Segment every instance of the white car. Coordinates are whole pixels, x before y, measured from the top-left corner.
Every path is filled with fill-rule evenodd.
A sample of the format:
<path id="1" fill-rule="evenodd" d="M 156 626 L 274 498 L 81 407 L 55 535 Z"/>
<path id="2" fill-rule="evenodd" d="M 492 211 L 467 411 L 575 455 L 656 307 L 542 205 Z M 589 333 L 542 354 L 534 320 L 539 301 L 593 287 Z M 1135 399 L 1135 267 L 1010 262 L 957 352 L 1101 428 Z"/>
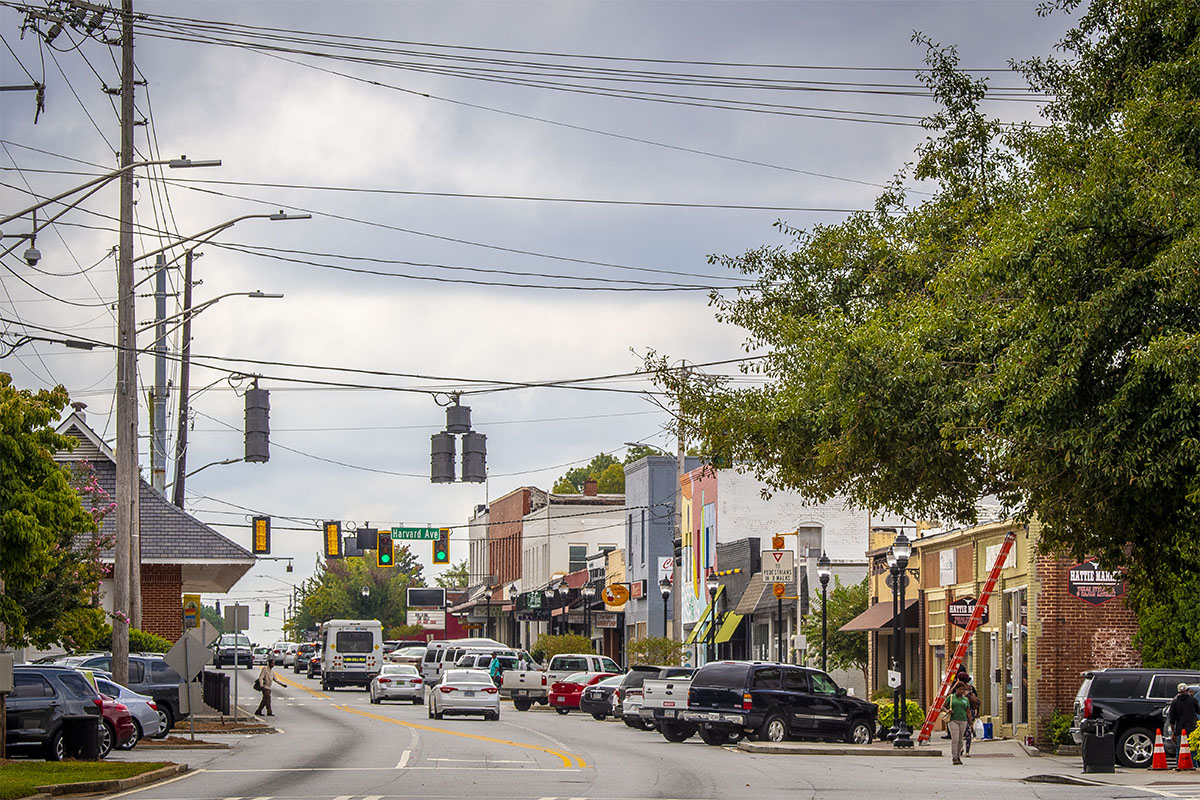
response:
<path id="1" fill-rule="evenodd" d="M 300 645 L 296 642 L 292 642 L 286 644 L 281 664 L 285 667 L 294 666 L 296 658 L 296 655 Z"/>
<path id="2" fill-rule="evenodd" d="M 448 669 L 436 684 L 430 687 L 428 703 L 428 717 L 441 720 L 445 714 L 481 714 L 485 719 L 496 720 L 500 719 L 499 691 L 492 681 L 488 673 L 481 670 L 457 669 Z"/>
<path id="3" fill-rule="evenodd" d="M 144 737 L 152 737 L 160 732 L 161 720 L 156 703 L 152 697 L 135 692 L 128 688 L 115 683 L 111 679 L 97 674 L 95 677 L 97 688 L 101 693 L 110 697 L 126 706 L 133 717 L 135 734 L 128 742 L 116 747 L 120 750 L 131 750 Z"/>
<path id="4" fill-rule="evenodd" d="M 385 700 L 397 699 L 410 701 L 416 706 L 424 701 L 424 682 L 417 667 L 411 664 L 395 664 L 389 663 L 383 665 L 380 672 L 372 679 L 369 689 L 371 703 L 378 704 Z"/>

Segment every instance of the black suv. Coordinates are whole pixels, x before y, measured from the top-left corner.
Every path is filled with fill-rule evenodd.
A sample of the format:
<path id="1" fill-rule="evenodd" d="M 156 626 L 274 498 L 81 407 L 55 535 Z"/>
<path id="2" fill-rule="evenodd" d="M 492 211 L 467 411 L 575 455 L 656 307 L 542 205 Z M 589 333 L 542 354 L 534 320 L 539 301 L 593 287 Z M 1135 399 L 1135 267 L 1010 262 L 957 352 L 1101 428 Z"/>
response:
<path id="1" fill-rule="evenodd" d="M 1156 729 L 1163 727 L 1162 709 L 1176 696 L 1178 683 L 1200 683 L 1200 671 L 1181 669 L 1144 669 L 1122 668 L 1092 670 L 1083 673 L 1083 680 L 1074 702 L 1074 718 L 1071 733 L 1077 743 L 1082 742 L 1079 723 L 1088 718 L 1101 718 L 1113 726 L 1117 761 L 1127 767 L 1147 767 L 1151 765 Z"/>
<path id="2" fill-rule="evenodd" d="M 877 726 L 878 709 L 875 704 L 849 696 L 826 673 L 810 668 L 767 662 L 723 662 L 705 664 L 693 675 L 684 720 L 699 726 L 701 738 L 710 746 L 735 742 L 748 734 L 764 741 L 778 742 L 790 738 L 827 739 L 863 744 L 870 743 Z"/>
<path id="3" fill-rule="evenodd" d="M 48 760 L 60 760 L 65 756 L 63 723 L 69 719 L 94 718 L 97 727 L 102 724 L 101 696 L 80 672 L 70 668 L 48 665 L 16 665 L 13 670 L 14 686 L 6 701 L 6 744 L 11 753 L 19 749 L 39 748 Z"/>
<path id="4" fill-rule="evenodd" d="M 298 674 L 303 671 L 307 671 L 308 664 L 317 649 L 317 645 L 313 643 L 302 643 L 297 650 L 295 661 L 293 667 L 295 673 Z"/>
<path id="5" fill-rule="evenodd" d="M 152 738 L 165 738 L 177 721 L 181 719 L 179 688 L 182 678 L 161 656 L 130 654 L 129 659 L 128 681 L 126 687 L 138 693 L 153 697 L 157 706 L 161 723 L 159 731 Z M 80 658 L 70 658 L 64 662 L 80 669 L 91 669 L 111 673 L 111 654 L 99 654 Z"/>

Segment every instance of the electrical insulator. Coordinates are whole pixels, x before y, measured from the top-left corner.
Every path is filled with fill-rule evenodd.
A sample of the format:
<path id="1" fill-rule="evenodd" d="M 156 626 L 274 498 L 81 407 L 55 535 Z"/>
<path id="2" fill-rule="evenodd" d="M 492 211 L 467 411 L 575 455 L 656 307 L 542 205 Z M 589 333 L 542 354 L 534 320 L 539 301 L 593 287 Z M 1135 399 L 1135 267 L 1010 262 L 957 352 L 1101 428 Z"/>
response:
<path id="1" fill-rule="evenodd" d="M 257 388 L 257 383 L 247 391 L 245 397 L 245 461 L 251 463 L 266 463 L 269 459 L 269 391 Z"/>
<path id="2" fill-rule="evenodd" d="M 431 436 L 431 483 L 449 483 L 455 481 L 455 460 L 456 448 L 454 435 L 446 432 L 441 432 Z"/>
<path id="3" fill-rule="evenodd" d="M 480 483 L 486 481 L 486 435 L 475 432 L 469 432 L 463 436 L 462 481 Z"/>

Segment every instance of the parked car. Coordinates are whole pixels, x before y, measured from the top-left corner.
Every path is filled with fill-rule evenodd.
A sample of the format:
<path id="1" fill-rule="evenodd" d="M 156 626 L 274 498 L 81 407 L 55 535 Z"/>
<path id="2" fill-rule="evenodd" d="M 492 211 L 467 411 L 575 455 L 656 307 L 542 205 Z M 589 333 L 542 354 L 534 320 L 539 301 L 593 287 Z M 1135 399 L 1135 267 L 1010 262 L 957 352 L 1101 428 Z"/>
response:
<path id="1" fill-rule="evenodd" d="M 180 711 L 179 685 L 183 678 L 159 655 L 129 655 L 127 687 L 134 691 L 154 698 L 160 720 L 160 728 L 153 738 L 164 738 L 176 722 L 186 717 Z M 112 674 L 111 656 L 106 653 L 68 661 L 80 669 L 89 669 Z"/>
<path id="2" fill-rule="evenodd" d="M 96 674 L 96 685 L 101 693 L 113 698 L 127 707 L 132 715 L 136 734 L 131 739 L 117 745 L 117 749 L 126 750 L 133 749 L 141 739 L 158 734 L 161 724 L 157 705 L 152 697 L 135 692 L 127 687 L 117 684 L 111 680 L 111 676 L 104 676 Z"/>
<path id="3" fill-rule="evenodd" d="M 1162 728 L 1164 740 L 1164 749 L 1168 757 L 1174 759 L 1176 755 L 1174 743 L 1172 739 L 1174 732 L 1168 716 L 1170 704 L 1169 701 L 1162 709 Z M 1194 695 L 1200 696 L 1200 683 L 1190 683 L 1188 687 Z M 1190 734 L 1191 730 L 1186 732 Z"/>
<path id="4" fill-rule="evenodd" d="M 512 698 L 517 711 L 527 711 L 533 703 L 547 704 L 549 691 L 554 682 L 577 672 L 603 672 L 614 674 L 624 672 L 610 657 L 591 654 L 571 654 L 552 655 L 545 669 L 529 668 L 504 671 L 501 689 Z"/>
<path id="5" fill-rule="evenodd" d="M 877 726 L 877 705 L 851 696 L 825 673 L 815 669 L 767 662 L 722 661 L 705 664 L 692 677 L 685 721 L 696 725 L 705 744 L 720 745 L 737 741 L 748 734 L 764 741 L 778 742 L 790 738 L 826 739 L 865 744 L 871 741 Z"/>
<path id="6" fill-rule="evenodd" d="M 268 659 L 272 654 L 271 648 L 263 646 L 258 646 L 253 648 L 253 662 L 254 666 L 267 665 Z"/>
<path id="7" fill-rule="evenodd" d="M 687 709 L 687 700 L 694 669 L 681 667 L 666 668 L 656 677 L 646 679 L 641 687 L 642 697 L 638 712 L 644 724 L 659 730 L 667 740 L 676 742 L 685 740 L 695 733 L 694 726 L 687 725 L 679 726 L 676 722 Z"/>
<path id="8" fill-rule="evenodd" d="M 627 672 L 612 697 L 613 709 L 613 715 L 621 719 L 627 726 L 647 730 L 651 729 L 644 724 L 639 713 L 642 685 L 646 679 L 656 678 L 665 668 L 658 665 L 641 665 L 632 665 Z M 634 695 L 638 700 L 627 703 L 630 695 Z"/>
<path id="9" fill-rule="evenodd" d="M 385 655 L 390 654 L 400 649 L 415 647 L 420 647 L 423 653 L 427 646 L 427 642 L 422 640 L 384 640 L 382 643 L 382 650 Z"/>
<path id="10" fill-rule="evenodd" d="M 5 741 L 10 753 L 18 750 L 39 749 L 47 760 L 61 760 L 65 755 L 63 735 L 65 720 L 91 717 L 97 726 L 102 724 L 101 695 L 79 671 L 68 667 L 48 665 L 18 665 L 13 668 L 14 688 L 6 697 L 6 726 Z"/>
<path id="11" fill-rule="evenodd" d="M 500 719 L 499 690 L 492 682 L 488 672 L 453 668 L 444 672 L 436 685 L 430 687 L 428 703 L 428 714 L 430 718 L 441 720 L 445 714 L 482 714 L 485 719 L 496 720 Z"/>
<path id="12" fill-rule="evenodd" d="M 299 673 L 307 671 L 308 662 L 317 650 L 317 646 L 315 643 L 308 642 L 299 644 L 293 666 L 294 673 Z"/>
<path id="13" fill-rule="evenodd" d="M 214 646 L 214 664 L 219 668 L 228 665 L 242 666 L 248 669 L 253 665 L 253 651 L 250 639 L 244 634 L 225 633 L 220 636 Z"/>
<path id="14" fill-rule="evenodd" d="M 579 707 L 582 712 L 591 714 L 595 720 L 601 721 L 612 715 L 613 711 L 611 696 L 623 678 L 623 675 L 615 675 L 584 688 L 580 698 Z"/>
<path id="15" fill-rule="evenodd" d="M 582 694 L 584 689 L 606 678 L 613 677 L 613 673 L 599 673 L 579 672 L 565 677 L 551 686 L 549 697 L 549 704 L 558 713 L 564 715 L 575 709 L 579 708 Z"/>
<path id="16" fill-rule="evenodd" d="M 378 704 L 385 700 L 397 699 L 410 701 L 415 705 L 420 705 L 424 700 L 424 682 L 417 667 L 410 664 L 384 664 L 380 672 L 372 679 L 369 689 L 371 703 Z"/>
<path id="17" fill-rule="evenodd" d="M 99 755 L 101 759 L 108 756 L 114 748 L 128 743 L 134 739 L 136 732 L 133 716 L 127 706 L 113 698 L 101 693 L 102 725 L 100 733 L 100 742 Z"/>
<path id="18" fill-rule="evenodd" d="M 1200 683 L 1200 670 L 1123 668 L 1090 670 L 1083 673 L 1083 680 L 1074 701 L 1074 719 L 1070 731 L 1076 742 L 1081 743 L 1080 723 L 1087 718 L 1104 719 L 1113 726 L 1117 761 L 1124 766 L 1135 768 L 1149 767 L 1152 761 L 1155 731 L 1163 725 L 1162 709 L 1175 697 L 1178 683 Z"/>

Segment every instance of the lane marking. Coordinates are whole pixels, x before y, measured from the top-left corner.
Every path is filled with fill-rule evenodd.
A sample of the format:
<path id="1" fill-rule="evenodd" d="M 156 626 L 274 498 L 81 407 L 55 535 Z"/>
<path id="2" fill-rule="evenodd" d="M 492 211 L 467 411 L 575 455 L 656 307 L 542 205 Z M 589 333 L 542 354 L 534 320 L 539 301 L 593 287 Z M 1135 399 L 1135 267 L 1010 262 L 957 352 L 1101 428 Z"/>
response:
<path id="1" fill-rule="evenodd" d="M 506 764 L 524 764 L 530 762 L 523 760 L 505 760 L 481 759 L 465 759 L 443 758 L 429 758 L 428 761 L 463 763 Z"/>
<path id="2" fill-rule="evenodd" d="M 114 800 L 117 798 L 159 787 L 172 783 L 206 772 L 205 768 L 200 768 L 167 780 L 156 782 L 142 787 L 130 789 L 124 792 L 108 796 L 107 800 Z"/>
<path id="3" fill-rule="evenodd" d="M 400 760 L 396 763 L 395 769 L 404 769 L 407 765 L 408 760 L 411 754 L 411 750 L 403 750 Z"/>
<path id="4" fill-rule="evenodd" d="M 578 755 L 541 746 L 516 742 L 480 735 L 448 730 L 399 720 L 355 709 L 345 705 L 336 705 L 335 707 L 350 713 L 412 729 L 425 731 L 511 746 L 519 748 L 535 750 L 559 757 L 563 762 L 564 768 L 572 768 L 576 762 L 579 768 L 583 769 L 588 767 L 587 763 Z"/>
<path id="5" fill-rule="evenodd" d="M 318 691 L 314 690 L 285 677 L 279 677 L 285 685 L 300 689 L 317 698 L 327 700 L 331 699 L 330 696 Z"/>

